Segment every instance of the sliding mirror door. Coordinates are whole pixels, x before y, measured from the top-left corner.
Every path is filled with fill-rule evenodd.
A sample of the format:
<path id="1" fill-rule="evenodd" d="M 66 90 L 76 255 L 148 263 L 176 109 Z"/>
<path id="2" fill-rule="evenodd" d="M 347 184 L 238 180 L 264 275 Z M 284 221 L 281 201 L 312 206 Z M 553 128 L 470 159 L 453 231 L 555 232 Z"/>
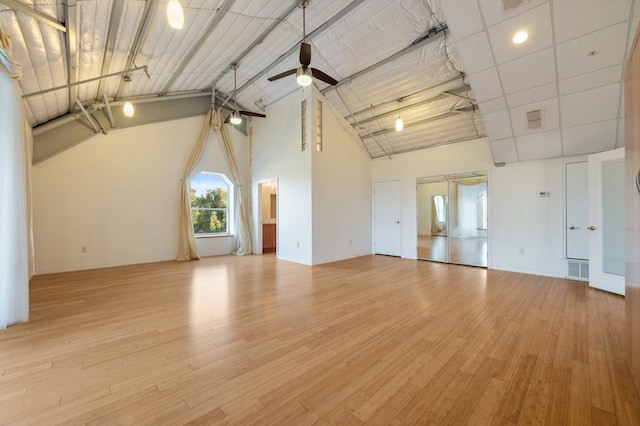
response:
<path id="1" fill-rule="evenodd" d="M 487 209 L 488 205 L 487 188 L 487 177 L 485 172 L 472 173 L 449 176 L 449 198 L 450 202 L 449 217 L 449 262 L 467 265 L 487 267 L 487 232 L 488 218 Z"/>
<path id="2" fill-rule="evenodd" d="M 487 190 L 487 175 L 485 171 L 417 179 L 417 259 L 484 267 L 487 267 L 488 197 Z"/>
<path id="3" fill-rule="evenodd" d="M 418 179 L 417 186 L 417 219 L 418 239 L 417 255 L 418 259 L 442 262 L 448 262 L 448 241 L 447 237 L 448 207 L 448 183 L 445 176 L 438 176 L 438 177 Z"/>

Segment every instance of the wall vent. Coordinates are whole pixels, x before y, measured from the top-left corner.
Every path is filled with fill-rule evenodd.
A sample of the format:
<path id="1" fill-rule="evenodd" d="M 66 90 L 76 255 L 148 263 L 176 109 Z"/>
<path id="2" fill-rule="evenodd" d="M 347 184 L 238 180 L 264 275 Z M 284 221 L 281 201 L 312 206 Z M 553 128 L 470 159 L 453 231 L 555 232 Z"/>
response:
<path id="1" fill-rule="evenodd" d="M 585 281 L 589 281 L 589 261 L 569 260 L 568 263 L 568 271 L 567 278 L 576 280 Z"/>
<path id="2" fill-rule="evenodd" d="M 528 111 L 526 112 L 527 130 L 535 130 L 543 128 L 543 113 L 542 109 L 535 109 L 537 110 Z"/>
<path id="3" fill-rule="evenodd" d="M 516 8 L 520 6 L 524 3 L 525 3 L 525 0 L 503 0 L 503 7 L 505 11 L 508 11 Z"/>

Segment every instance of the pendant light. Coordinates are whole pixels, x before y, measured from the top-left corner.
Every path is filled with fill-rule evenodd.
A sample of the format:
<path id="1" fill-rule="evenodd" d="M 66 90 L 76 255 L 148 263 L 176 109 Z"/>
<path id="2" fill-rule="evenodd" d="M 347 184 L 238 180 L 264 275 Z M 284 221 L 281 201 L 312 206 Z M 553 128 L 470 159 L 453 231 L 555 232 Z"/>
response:
<path id="1" fill-rule="evenodd" d="M 230 65 L 234 72 L 234 88 L 233 97 L 234 105 L 235 109 L 233 110 L 229 120 L 231 124 L 237 125 L 241 124 L 242 120 L 241 116 L 237 109 L 236 91 L 237 83 L 237 64 L 233 63 L 235 64 Z"/>
<path id="2" fill-rule="evenodd" d="M 300 86 L 305 87 L 311 85 L 313 81 L 312 72 L 311 68 L 308 66 L 302 65 L 297 68 L 296 73 L 296 81 Z M 308 2 L 304 0 L 300 2 L 300 4 L 303 10 L 303 44 L 307 43 L 306 42 L 306 9 Z M 309 60 L 310 58 L 310 52 L 309 54 Z"/>
<path id="3" fill-rule="evenodd" d="M 398 117 L 395 123 L 395 129 L 397 132 L 401 132 L 402 131 L 404 127 L 403 120 L 399 117 Z"/>
<path id="4" fill-rule="evenodd" d="M 168 21 L 170 26 L 176 29 L 182 29 L 184 22 L 184 15 L 183 10 L 181 4 L 179 0 L 169 0 L 166 11 Z"/>
<path id="5" fill-rule="evenodd" d="M 133 104 L 129 101 L 128 100 L 124 103 L 123 108 L 123 114 L 127 117 L 133 117 L 135 112 Z M 124 96 L 125 100 L 128 94 L 129 83 L 131 82 L 131 78 L 128 74 L 123 77 L 125 84 Z"/>

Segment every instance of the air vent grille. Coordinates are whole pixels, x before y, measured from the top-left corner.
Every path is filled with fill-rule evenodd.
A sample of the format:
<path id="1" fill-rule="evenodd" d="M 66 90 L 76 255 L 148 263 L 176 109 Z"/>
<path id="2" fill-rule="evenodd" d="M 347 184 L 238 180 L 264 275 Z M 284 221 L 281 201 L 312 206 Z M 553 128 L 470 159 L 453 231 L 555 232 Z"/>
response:
<path id="1" fill-rule="evenodd" d="M 543 113 L 541 109 L 529 111 L 526 112 L 527 129 L 531 130 L 535 130 L 543 128 Z"/>
<path id="2" fill-rule="evenodd" d="M 505 11 L 506 11 L 517 8 L 525 2 L 525 0 L 503 0 L 503 6 Z"/>
<path id="3" fill-rule="evenodd" d="M 567 278 L 571 279 L 583 281 L 589 281 L 589 265 L 588 261 L 584 261 L 568 260 L 568 271 Z"/>

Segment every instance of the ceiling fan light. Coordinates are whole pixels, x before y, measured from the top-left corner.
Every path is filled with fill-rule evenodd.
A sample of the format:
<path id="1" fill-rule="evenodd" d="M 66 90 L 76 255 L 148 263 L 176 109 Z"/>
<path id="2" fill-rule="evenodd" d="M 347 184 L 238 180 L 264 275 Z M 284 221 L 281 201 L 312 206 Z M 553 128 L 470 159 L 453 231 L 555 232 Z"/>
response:
<path id="1" fill-rule="evenodd" d="M 299 66 L 296 72 L 296 77 L 297 83 L 301 86 L 305 87 L 311 85 L 312 81 L 313 81 L 311 69 L 308 66 L 306 69 L 302 66 Z"/>
<path id="2" fill-rule="evenodd" d="M 402 131 L 404 127 L 403 121 L 400 117 L 396 120 L 395 125 L 395 130 L 398 132 Z"/>
<path id="3" fill-rule="evenodd" d="M 181 4 L 179 0 L 169 0 L 167 7 L 167 18 L 170 26 L 176 29 L 182 29 L 184 22 L 184 15 L 183 10 Z"/>
<path id="4" fill-rule="evenodd" d="M 134 108 L 133 104 L 129 101 L 126 101 L 123 106 L 123 112 L 126 117 L 133 117 L 134 115 Z"/>
<path id="5" fill-rule="evenodd" d="M 236 125 L 241 124 L 242 120 L 241 116 L 240 116 L 239 112 L 234 110 L 231 115 L 230 119 L 230 123 Z"/>

